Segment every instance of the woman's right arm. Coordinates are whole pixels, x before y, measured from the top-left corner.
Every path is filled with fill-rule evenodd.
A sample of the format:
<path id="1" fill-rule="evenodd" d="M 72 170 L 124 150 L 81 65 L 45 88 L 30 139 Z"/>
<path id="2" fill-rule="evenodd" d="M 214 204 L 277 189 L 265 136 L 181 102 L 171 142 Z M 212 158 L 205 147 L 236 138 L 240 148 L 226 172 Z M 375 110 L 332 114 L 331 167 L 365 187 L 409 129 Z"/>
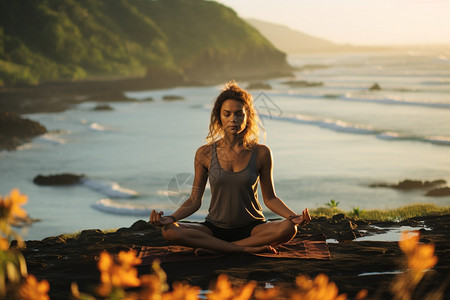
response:
<path id="1" fill-rule="evenodd" d="M 208 167 L 207 162 L 209 161 L 208 156 L 209 145 L 204 145 L 197 150 L 194 161 L 195 161 L 195 167 L 194 165 L 195 172 L 193 184 L 191 193 L 189 198 L 173 213 L 171 217 L 167 216 L 163 216 L 163 212 L 157 212 L 153 210 L 150 219 L 150 223 L 157 225 L 166 225 L 171 223 L 185 218 L 191 215 L 197 211 L 201 206 L 202 199 L 204 192 L 208 176 Z"/>

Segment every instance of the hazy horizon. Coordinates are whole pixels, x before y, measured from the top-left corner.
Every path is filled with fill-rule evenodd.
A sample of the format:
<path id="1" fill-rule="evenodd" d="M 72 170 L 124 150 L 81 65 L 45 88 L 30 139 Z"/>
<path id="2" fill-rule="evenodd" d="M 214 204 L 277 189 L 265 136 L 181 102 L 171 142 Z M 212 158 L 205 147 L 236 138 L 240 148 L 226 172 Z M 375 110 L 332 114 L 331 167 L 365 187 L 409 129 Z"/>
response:
<path id="1" fill-rule="evenodd" d="M 362 1 L 348 0 L 337 1 L 333 0 L 285 0 L 281 2 L 262 0 L 249 0 L 243 1 L 231 0 L 216 1 L 235 10 L 239 16 L 246 19 L 251 18 L 286 26 L 291 29 L 339 44 L 349 44 L 357 46 L 405 46 L 450 45 L 450 31 L 444 30 L 450 28 L 450 1 L 440 0 L 366 0 Z"/>

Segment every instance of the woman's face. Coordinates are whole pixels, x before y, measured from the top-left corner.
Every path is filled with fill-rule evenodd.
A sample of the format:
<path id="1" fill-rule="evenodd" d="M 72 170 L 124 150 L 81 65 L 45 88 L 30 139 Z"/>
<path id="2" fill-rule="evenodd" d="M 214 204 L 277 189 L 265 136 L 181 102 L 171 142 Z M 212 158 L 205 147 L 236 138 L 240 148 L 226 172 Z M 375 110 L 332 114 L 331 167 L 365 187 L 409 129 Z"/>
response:
<path id="1" fill-rule="evenodd" d="M 235 135 L 241 133 L 246 127 L 247 119 L 247 115 L 243 103 L 239 101 L 229 99 L 224 101 L 221 107 L 220 114 L 220 118 L 223 129 L 225 133 Z"/>

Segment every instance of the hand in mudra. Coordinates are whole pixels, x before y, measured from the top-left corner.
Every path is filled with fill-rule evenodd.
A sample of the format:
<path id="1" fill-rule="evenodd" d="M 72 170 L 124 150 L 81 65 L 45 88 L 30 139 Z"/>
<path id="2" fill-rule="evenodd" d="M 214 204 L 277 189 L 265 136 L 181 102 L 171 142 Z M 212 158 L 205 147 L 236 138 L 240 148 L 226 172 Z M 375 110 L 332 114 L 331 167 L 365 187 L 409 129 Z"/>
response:
<path id="1" fill-rule="evenodd" d="M 305 225 L 310 222 L 311 218 L 307 207 L 306 209 L 304 209 L 301 216 L 300 215 L 293 217 L 295 218 L 290 219 L 291 221 L 292 222 L 297 225 Z"/>
<path id="2" fill-rule="evenodd" d="M 164 212 L 161 211 L 157 212 L 154 210 L 152 210 L 150 217 L 149 223 L 156 226 L 163 226 L 168 225 L 174 222 L 174 221 L 171 217 L 163 216 Z"/>

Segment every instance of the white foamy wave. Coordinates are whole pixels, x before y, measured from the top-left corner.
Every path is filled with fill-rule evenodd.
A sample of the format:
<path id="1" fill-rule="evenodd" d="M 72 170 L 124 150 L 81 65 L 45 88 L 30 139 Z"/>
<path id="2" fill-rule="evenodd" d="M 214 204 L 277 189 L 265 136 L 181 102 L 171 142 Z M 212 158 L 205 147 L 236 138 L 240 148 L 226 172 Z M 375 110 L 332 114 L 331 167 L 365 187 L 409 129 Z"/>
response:
<path id="1" fill-rule="evenodd" d="M 89 129 L 95 131 L 105 131 L 106 129 L 105 127 L 97 123 L 93 123 L 89 125 Z"/>
<path id="2" fill-rule="evenodd" d="M 91 205 L 93 208 L 103 212 L 122 215 L 143 216 L 149 216 L 153 208 L 146 205 L 142 205 L 129 203 L 122 203 L 106 198 L 102 199 Z"/>
<path id="3" fill-rule="evenodd" d="M 318 126 L 322 128 L 329 129 L 334 131 L 351 133 L 364 134 L 373 134 L 378 132 L 371 126 L 364 125 L 360 124 L 353 124 L 340 120 L 335 120 L 327 118 L 325 119 L 321 119 L 309 116 L 301 115 L 284 114 L 280 116 L 275 116 L 263 113 L 259 113 L 260 117 L 297 123 L 304 124 L 308 124 Z"/>
<path id="4" fill-rule="evenodd" d="M 161 196 L 174 197 L 183 197 L 188 198 L 190 194 L 191 190 L 170 191 L 168 191 L 170 190 L 159 190 L 158 189 L 157 194 Z"/>
<path id="5" fill-rule="evenodd" d="M 395 140 L 402 139 L 402 137 L 398 133 L 390 131 L 386 131 L 388 132 L 384 132 L 377 134 L 377 138 L 381 139 L 390 140 Z"/>
<path id="6" fill-rule="evenodd" d="M 137 192 L 133 190 L 121 187 L 118 183 L 112 182 L 105 182 L 94 180 L 88 178 L 84 178 L 80 181 L 84 186 L 101 193 L 109 197 L 118 198 L 129 198 L 138 196 Z"/>
<path id="7" fill-rule="evenodd" d="M 28 149 L 33 148 L 33 144 L 31 143 L 27 143 L 23 144 L 19 146 L 18 145 L 16 149 L 17 151 L 21 150 L 25 150 Z M 5 149 L 4 151 L 6 151 Z"/>
<path id="8" fill-rule="evenodd" d="M 450 103 L 436 102 L 430 101 L 426 102 L 422 101 L 414 101 L 398 97 L 376 98 L 360 98 L 354 97 L 350 95 L 346 95 L 346 96 L 338 98 L 346 101 L 363 102 L 367 102 L 383 104 L 396 105 L 420 106 L 440 108 L 450 108 Z"/>
<path id="9" fill-rule="evenodd" d="M 434 144 L 450 146 L 450 137 L 440 136 L 419 137 L 415 136 L 403 136 L 398 133 L 394 132 L 384 132 L 377 134 L 376 138 L 387 140 L 397 141 L 401 140 L 405 141 L 406 140 L 421 142 L 430 143 Z"/>
<path id="10" fill-rule="evenodd" d="M 45 142 L 57 145 L 62 144 L 64 144 L 68 141 L 55 135 L 49 134 L 48 133 L 35 138 L 39 141 Z"/>
<path id="11" fill-rule="evenodd" d="M 441 108 L 446 108 L 450 109 L 450 103 L 429 101 L 417 101 L 409 100 L 404 98 L 391 96 L 392 97 L 378 98 L 375 96 L 368 95 L 364 97 L 362 96 L 355 96 L 350 93 L 346 93 L 345 95 L 333 94 L 302 94 L 284 93 L 282 94 L 271 94 L 271 96 L 284 96 L 297 98 L 312 99 L 329 99 L 334 101 L 338 100 L 343 101 L 357 102 L 364 103 L 374 103 L 390 105 L 398 105 L 419 106 Z M 450 84 L 449 82 L 445 84 Z"/>

